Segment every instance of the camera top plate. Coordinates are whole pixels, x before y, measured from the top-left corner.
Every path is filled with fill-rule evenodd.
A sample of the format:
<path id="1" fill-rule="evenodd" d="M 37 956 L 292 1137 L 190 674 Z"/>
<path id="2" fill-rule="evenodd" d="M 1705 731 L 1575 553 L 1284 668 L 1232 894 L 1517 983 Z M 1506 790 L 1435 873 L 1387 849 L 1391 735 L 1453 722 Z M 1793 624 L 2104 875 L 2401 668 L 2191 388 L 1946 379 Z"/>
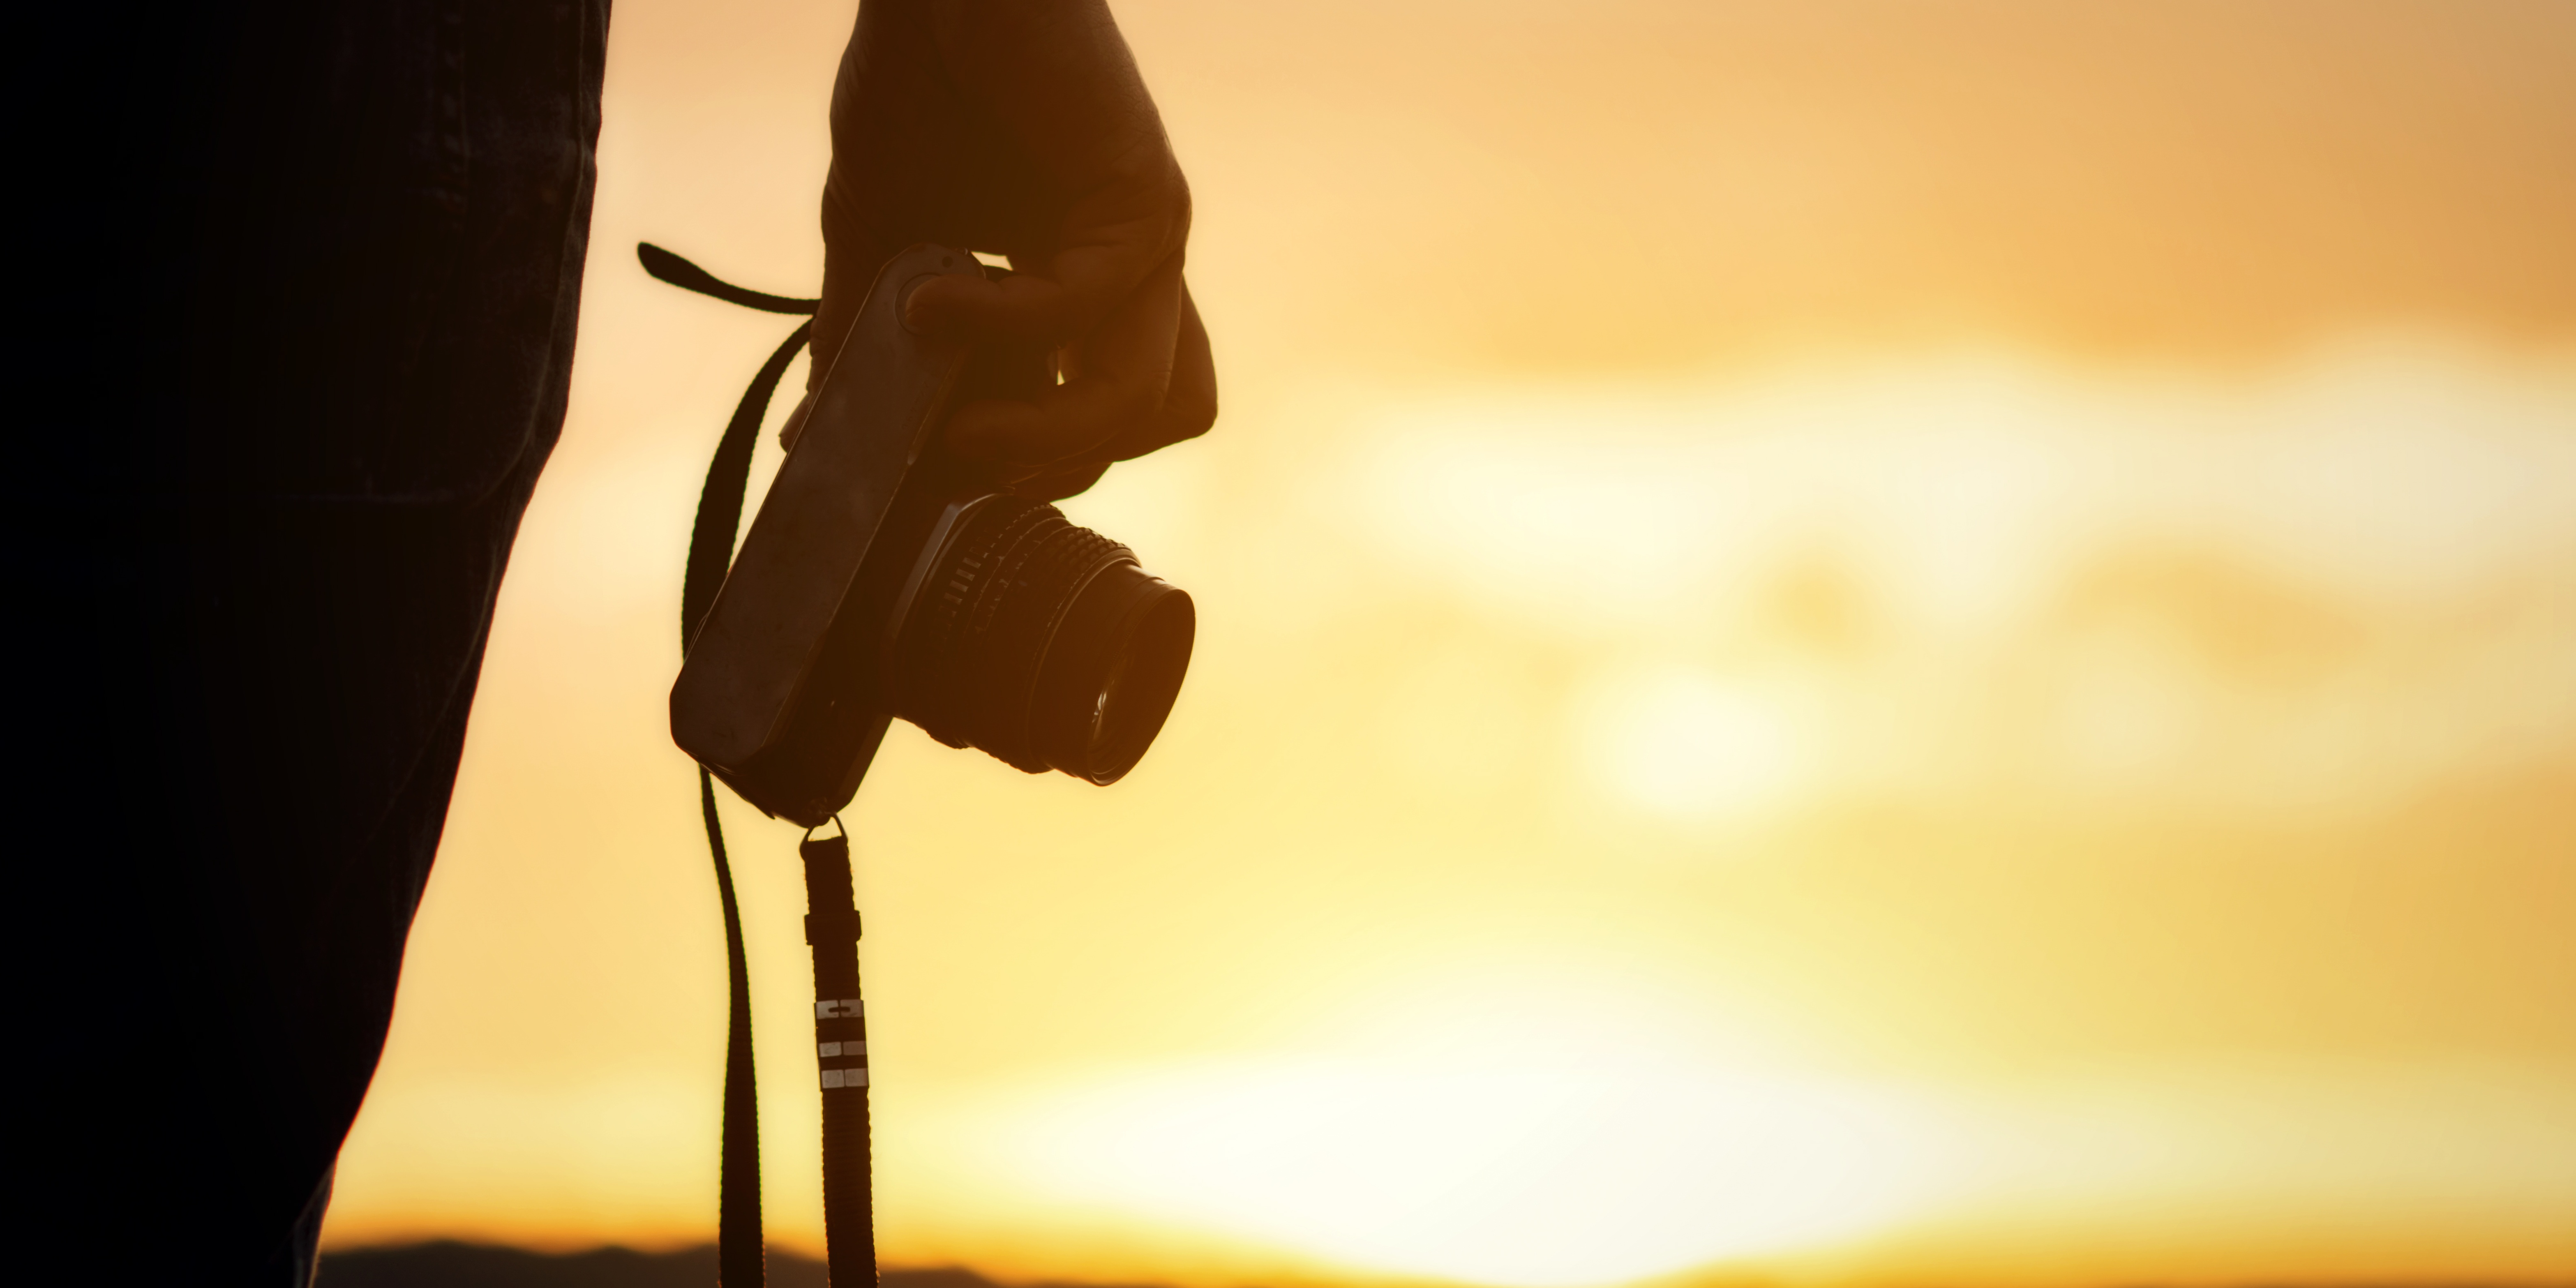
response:
<path id="1" fill-rule="evenodd" d="M 810 415 L 779 471 L 688 654 L 670 700 L 673 735 L 682 749 L 720 774 L 743 767 L 784 737 L 822 651 L 823 642 L 903 484 L 938 427 L 970 353 L 968 346 L 916 334 L 903 324 L 902 307 L 912 288 L 933 277 L 981 275 L 980 264 L 963 249 L 920 243 L 898 254 L 881 269 L 814 401 Z"/>

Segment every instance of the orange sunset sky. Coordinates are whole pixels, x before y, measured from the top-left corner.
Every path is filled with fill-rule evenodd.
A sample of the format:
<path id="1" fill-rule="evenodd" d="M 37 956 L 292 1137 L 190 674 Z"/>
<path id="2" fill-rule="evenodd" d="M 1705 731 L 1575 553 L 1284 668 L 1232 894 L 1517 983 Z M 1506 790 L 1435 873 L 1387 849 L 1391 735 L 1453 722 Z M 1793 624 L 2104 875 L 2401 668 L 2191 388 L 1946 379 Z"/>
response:
<path id="1" fill-rule="evenodd" d="M 965 1264 L 1002 1279 L 1227 1285 L 2018 1284 L 2576 1282 L 2576 6 L 2562 3 L 1359 3 L 1118 5 L 1197 195 L 1189 276 L 1216 343 L 1226 411 L 1211 436 L 1120 468 L 1068 508 L 1197 597 L 1201 630 L 1189 685 L 1155 751 L 1114 789 L 1022 774 L 899 725 L 852 810 L 875 1076 L 879 1242 L 889 1265 Z M 342 1161 L 326 1247 L 452 1237 L 556 1249 L 713 1238 L 725 957 L 691 768 L 665 728 L 681 570 L 705 459 L 745 380 L 790 326 L 648 280 L 631 248 L 652 239 L 756 289 L 813 292 L 830 79 L 852 16 L 847 0 L 620 0 L 612 33 L 598 200 L 570 419 L 519 542 L 384 1064 Z M 822 1237 L 796 830 L 728 803 L 750 941 L 770 1239 L 812 1253 Z"/>

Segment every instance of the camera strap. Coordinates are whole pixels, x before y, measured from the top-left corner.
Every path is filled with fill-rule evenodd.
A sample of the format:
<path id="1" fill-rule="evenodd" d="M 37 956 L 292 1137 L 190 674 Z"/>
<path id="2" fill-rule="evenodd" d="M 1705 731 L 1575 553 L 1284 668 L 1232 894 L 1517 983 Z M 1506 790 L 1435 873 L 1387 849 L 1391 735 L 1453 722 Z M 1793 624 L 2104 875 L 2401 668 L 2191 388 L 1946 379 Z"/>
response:
<path id="1" fill-rule="evenodd" d="M 809 901 L 807 935 L 815 961 L 817 1053 L 822 1061 L 826 1235 L 831 1282 L 846 1288 L 875 1280 L 870 1206 L 864 1020 L 859 1000 L 855 948 L 859 925 L 852 899 L 847 833 L 803 842 Z M 684 651 L 715 599 L 731 562 L 759 428 L 784 371 L 808 341 L 819 300 L 775 296 L 726 283 L 688 260 L 650 243 L 638 243 L 638 257 L 647 273 L 662 281 L 752 309 L 808 316 L 769 357 L 747 388 L 714 452 L 700 497 L 685 573 L 681 625 Z M 723 910 L 728 960 L 728 1031 L 722 1111 L 718 1246 L 719 1282 L 725 1288 L 761 1288 L 765 1285 L 756 1091 L 747 968 L 740 914 L 709 771 L 699 768 L 702 813 Z"/>
<path id="2" fill-rule="evenodd" d="M 830 1282 L 845 1287 L 875 1283 L 866 1025 L 856 953 L 861 924 L 854 902 L 849 837 L 835 817 L 837 835 L 818 839 L 809 832 L 800 845 L 809 899 L 804 934 L 811 948 L 814 982 L 814 1026 L 821 1090 L 821 1125 L 827 1269 Z"/>

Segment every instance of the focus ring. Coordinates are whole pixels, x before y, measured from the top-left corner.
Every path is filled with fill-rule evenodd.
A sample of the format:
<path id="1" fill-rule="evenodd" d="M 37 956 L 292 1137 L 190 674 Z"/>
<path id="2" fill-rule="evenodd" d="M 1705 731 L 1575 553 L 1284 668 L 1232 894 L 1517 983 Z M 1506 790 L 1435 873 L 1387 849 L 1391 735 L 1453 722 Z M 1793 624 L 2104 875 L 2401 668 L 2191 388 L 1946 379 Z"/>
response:
<path id="1" fill-rule="evenodd" d="M 1048 769 L 1030 724 L 1033 695 L 1051 645 L 1079 593 L 1099 569 L 1116 561 L 1133 561 L 1132 551 L 1096 532 L 1073 524 L 1050 504 L 1000 495 L 980 504 L 935 566 L 897 645 L 896 711 L 951 747 L 975 746 L 1029 773 Z"/>
<path id="2" fill-rule="evenodd" d="M 980 597 L 989 589 L 994 561 L 1009 548 L 1018 533 L 1043 520 L 1047 506 L 999 496 L 977 511 L 934 572 L 933 590 L 922 597 L 915 621 L 907 624 L 900 652 L 901 668 L 897 706 L 900 712 L 945 744 L 961 748 L 972 744 L 963 695 L 971 681 L 963 647 L 966 626 Z"/>

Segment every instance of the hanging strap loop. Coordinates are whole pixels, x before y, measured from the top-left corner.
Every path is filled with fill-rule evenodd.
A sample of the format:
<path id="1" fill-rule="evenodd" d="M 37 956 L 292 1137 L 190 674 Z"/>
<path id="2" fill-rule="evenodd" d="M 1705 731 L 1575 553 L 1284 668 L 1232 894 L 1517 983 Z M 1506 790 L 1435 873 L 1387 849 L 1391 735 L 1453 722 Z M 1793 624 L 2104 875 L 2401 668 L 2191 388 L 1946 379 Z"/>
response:
<path id="1" fill-rule="evenodd" d="M 647 273 L 665 282 L 743 306 L 770 312 L 809 315 L 768 358 L 745 392 L 716 448 L 703 486 L 692 534 L 682 596 L 681 634 L 684 653 L 711 605 L 730 565 L 758 429 L 784 371 L 808 341 L 818 301 L 769 295 L 723 282 L 690 261 L 650 243 L 638 243 L 638 257 Z M 756 1091 L 747 967 L 740 913 L 709 771 L 699 768 L 702 813 L 722 904 L 728 959 L 728 1030 L 722 1112 L 719 1213 L 719 1283 L 725 1288 L 765 1288 Z M 856 937 L 856 912 L 849 913 L 852 940 Z"/>

